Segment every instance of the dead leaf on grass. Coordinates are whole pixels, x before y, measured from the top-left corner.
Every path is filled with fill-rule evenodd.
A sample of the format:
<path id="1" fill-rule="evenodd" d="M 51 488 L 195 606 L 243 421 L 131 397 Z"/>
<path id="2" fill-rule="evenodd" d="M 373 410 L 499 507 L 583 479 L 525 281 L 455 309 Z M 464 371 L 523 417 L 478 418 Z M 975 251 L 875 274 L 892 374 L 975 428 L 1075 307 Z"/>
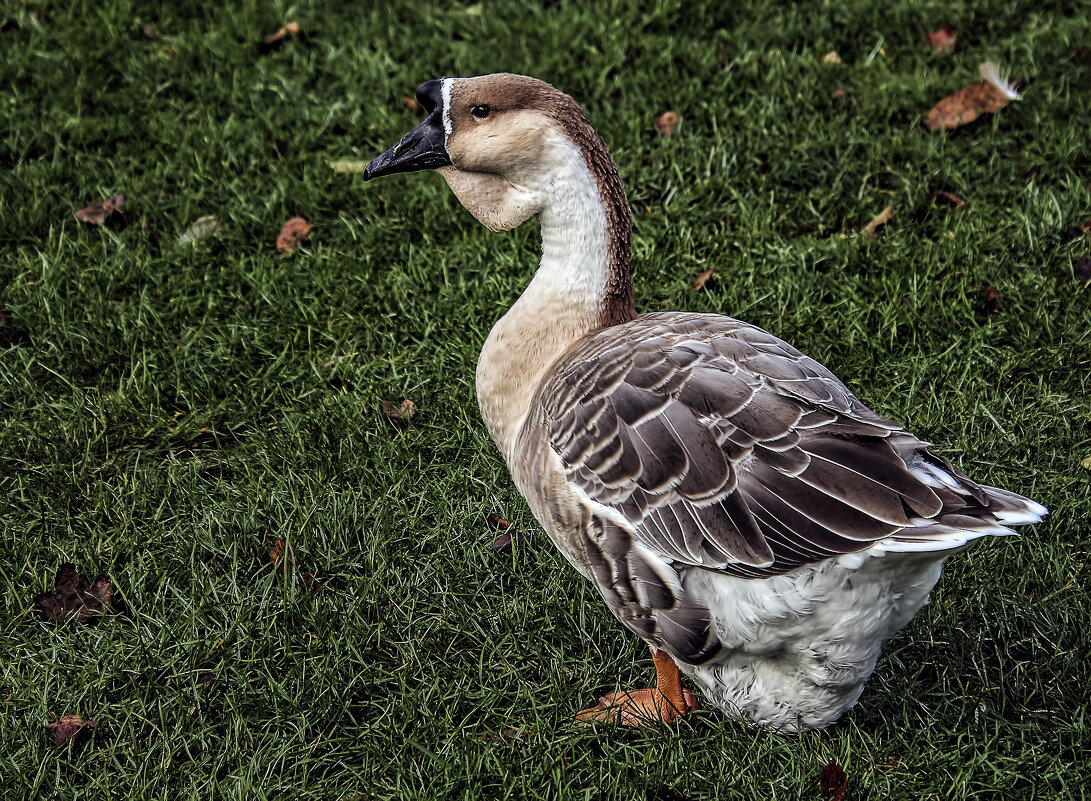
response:
<path id="1" fill-rule="evenodd" d="M 302 32 L 301 27 L 297 21 L 293 20 L 287 23 L 276 31 L 268 36 L 264 37 L 263 41 L 258 43 L 258 50 L 262 53 L 268 53 L 278 49 L 284 45 L 288 40 L 294 37 L 298 37 Z"/>
<path id="2" fill-rule="evenodd" d="M 126 198 L 122 195 L 115 195 L 104 200 L 82 209 L 75 211 L 76 218 L 82 222 L 89 224 L 101 224 L 112 214 L 124 205 Z"/>
<path id="3" fill-rule="evenodd" d="M 414 98 L 406 96 L 402 98 L 403 105 L 412 113 L 417 116 L 423 116 L 424 110 Z"/>
<path id="4" fill-rule="evenodd" d="M 1074 261 L 1074 271 L 1076 278 L 1086 283 L 1091 284 L 1091 257 L 1080 257 Z"/>
<path id="5" fill-rule="evenodd" d="M 95 721 L 85 719 L 78 715 L 65 715 L 54 723 L 44 725 L 47 731 L 56 743 L 67 743 L 70 751 L 75 749 L 92 734 L 96 725 Z"/>
<path id="6" fill-rule="evenodd" d="M 292 549 L 287 543 L 286 539 L 282 538 L 277 540 L 269 554 L 270 563 L 273 565 L 278 576 L 285 576 L 291 571 L 294 564 L 294 555 Z"/>
<path id="7" fill-rule="evenodd" d="M 393 402 L 386 400 L 382 400 L 382 411 L 388 416 L 397 419 L 409 419 L 413 417 L 415 413 L 415 405 L 413 401 L 408 399 L 403 399 L 399 406 L 395 406 Z"/>
<path id="8" fill-rule="evenodd" d="M 681 119 L 679 114 L 673 110 L 669 110 L 660 115 L 657 119 L 655 124 L 658 132 L 661 136 L 669 137 L 676 131 Z"/>
<path id="9" fill-rule="evenodd" d="M 822 58 L 823 63 L 830 64 L 838 64 L 842 63 L 842 59 L 836 51 L 831 51 L 826 53 Z"/>
<path id="10" fill-rule="evenodd" d="M 946 202 L 955 208 L 960 208 L 965 205 L 965 201 L 960 197 L 948 191 L 941 190 L 933 192 L 933 197 Z"/>
<path id="11" fill-rule="evenodd" d="M 502 551 L 512 546 L 525 536 L 525 532 L 512 528 L 510 522 L 494 514 L 490 514 L 487 518 L 487 522 L 489 526 L 502 532 L 494 541 L 490 547 L 495 551 Z"/>
<path id="12" fill-rule="evenodd" d="M 840 100 L 846 97 L 846 92 L 843 88 L 839 88 L 830 93 L 830 98 L 833 100 Z"/>
<path id="13" fill-rule="evenodd" d="M 1001 301 L 1005 295 L 1001 291 L 991 286 L 982 286 L 978 288 L 982 296 L 980 310 L 987 315 L 998 313 L 1001 307 Z"/>
<path id="14" fill-rule="evenodd" d="M 177 239 L 177 244 L 181 246 L 194 244 L 199 241 L 209 238 L 218 232 L 221 226 L 219 221 L 215 215 L 206 215 L 196 219 L 189 227 L 186 231 L 179 235 Z"/>
<path id="15" fill-rule="evenodd" d="M 878 236 L 878 231 L 892 220 L 893 205 L 888 205 L 860 231 L 860 234 L 866 236 L 874 238 Z"/>
<path id="16" fill-rule="evenodd" d="M 65 622 L 72 620 L 87 623 L 102 616 L 107 606 L 111 604 L 114 590 L 111 582 L 103 576 L 97 577 L 93 585 L 68 562 L 60 566 L 56 575 L 54 592 L 40 594 L 33 599 L 42 620 Z"/>
<path id="17" fill-rule="evenodd" d="M 845 801 L 847 789 L 847 779 L 844 769 L 839 764 L 831 762 L 821 769 L 819 775 L 819 782 L 825 801 Z"/>
<path id="18" fill-rule="evenodd" d="M 714 266 L 702 272 L 694 279 L 693 288 L 696 291 L 700 291 L 716 270 L 716 266 Z"/>
<path id="19" fill-rule="evenodd" d="M 1068 228 L 1061 232 L 1060 239 L 1062 245 L 1075 240 L 1081 238 L 1091 232 L 1091 218 L 1079 224 Z"/>
<path id="20" fill-rule="evenodd" d="M 1090 454 L 1081 460 L 1080 464 L 1083 468 L 1091 470 L 1091 454 Z"/>
<path id="21" fill-rule="evenodd" d="M 276 241 L 277 250 L 281 253 L 293 253 L 298 244 L 307 239 L 310 233 L 316 226 L 309 223 L 302 217 L 294 217 L 285 222 Z"/>
<path id="22" fill-rule="evenodd" d="M 927 46 L 932 49 L 940 53 L 947 54 L 953 53 L 956 45 L 957 35 L 949 26 L 945 26 L 944 28 L 938 31 L 928 33 L 926 38 Z"/>
<path id="23" fill-rule="evenodd" d="M 939 101 L 931 110 L 926 118 L 925 125 L 931 130 L 949 130 L 971 122 L 983 113 L 995 113 L 1004 107 L 1012 100 L 1021 99 L 1021 95 L 1016 91 L 1013 85 L 1001 76 L 996 65 L 987 61 L 980 66 L 980 73 L 985 80 L 970 84 L 957 92 Z"/>

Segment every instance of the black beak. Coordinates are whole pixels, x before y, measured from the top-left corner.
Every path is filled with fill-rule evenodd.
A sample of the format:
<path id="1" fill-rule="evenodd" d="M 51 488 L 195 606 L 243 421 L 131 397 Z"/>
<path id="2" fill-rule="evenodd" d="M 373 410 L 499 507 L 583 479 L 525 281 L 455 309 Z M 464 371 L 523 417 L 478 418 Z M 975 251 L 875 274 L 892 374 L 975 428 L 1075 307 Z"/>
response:
<path id="1" fill-rule="evenodd" d="M 429 112 L 425 120 L 412 129 L 395 145 L 369 163 L 364 172 L 366 180 L 385 175 L 429 169 L 450 165 L 451 161 L 446 149 L 446 134 L 443 123 L 443 111 L 441 97 L 441 81 L 433 80 L 421 85 L 417 91 L 418 102 Z"/>

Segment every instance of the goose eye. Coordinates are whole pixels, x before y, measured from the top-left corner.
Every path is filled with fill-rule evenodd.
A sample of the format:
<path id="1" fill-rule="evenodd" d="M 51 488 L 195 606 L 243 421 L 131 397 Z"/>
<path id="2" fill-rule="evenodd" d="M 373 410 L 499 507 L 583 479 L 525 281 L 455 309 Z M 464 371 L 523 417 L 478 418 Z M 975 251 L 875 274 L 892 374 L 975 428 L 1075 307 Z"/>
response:
<path id="1" fill-rule="evenodd" d="M 471 115 L 478 119 L 484 119 L 488 117 L 491 110 L 488 105 L 476 105 L 471 110 Z"/>

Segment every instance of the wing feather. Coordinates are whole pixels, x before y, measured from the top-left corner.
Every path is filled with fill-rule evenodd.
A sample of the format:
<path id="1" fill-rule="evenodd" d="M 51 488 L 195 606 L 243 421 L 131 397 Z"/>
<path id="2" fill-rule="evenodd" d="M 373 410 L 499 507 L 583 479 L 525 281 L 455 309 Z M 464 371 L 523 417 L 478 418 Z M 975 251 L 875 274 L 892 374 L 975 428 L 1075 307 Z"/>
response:
<path id="1" fill-rule="evenodd" d="M 684 592 L 686 570 L 700 567 L 754 579 L 782 574 L 799 566 L 865 550 L 880 542 L 939 548 L 966 541 L 955 529 L 986 532 L 1004 527 L 986 512 L 991 502 L 1015 524 L 1036 513 L 1022 497 L 979 487 L 898 426 L 872 413 L 827 369 L 766 332 L 724 316 L 665 313 L 644 316 L 588 337 L 560 360 L 539 389 L 527 424 L 543 431 L 566 476 L 592 502 L 583 540 L 592 577 L 615 614 L 631 629 L 688 662 L 701 661 L 716 650 L 709 636 L 710 614 Z M 595 503 L 621 514 L 606 521 Z"/>

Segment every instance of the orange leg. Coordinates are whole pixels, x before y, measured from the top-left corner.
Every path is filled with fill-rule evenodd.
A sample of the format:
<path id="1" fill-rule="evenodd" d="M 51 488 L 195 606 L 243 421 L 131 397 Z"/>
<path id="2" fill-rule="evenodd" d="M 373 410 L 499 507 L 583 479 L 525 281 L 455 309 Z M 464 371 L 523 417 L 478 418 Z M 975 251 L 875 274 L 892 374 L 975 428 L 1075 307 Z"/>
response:
<path id="1" fill-rule="evenodd" d="M 596 706 L 579 712 L 574 720 L 577 725 L 589 725 L 595 723 L 610 723 L 637 726 L 660 722 L 669 722 L 686 713 L 699 708 L 696 697 L 682 687 L 679 670 L 671 657 L 665 652 L 651 649 L 657 675 L 655 688 L 630 691 L 618 691 L 602 697 Z"/>

